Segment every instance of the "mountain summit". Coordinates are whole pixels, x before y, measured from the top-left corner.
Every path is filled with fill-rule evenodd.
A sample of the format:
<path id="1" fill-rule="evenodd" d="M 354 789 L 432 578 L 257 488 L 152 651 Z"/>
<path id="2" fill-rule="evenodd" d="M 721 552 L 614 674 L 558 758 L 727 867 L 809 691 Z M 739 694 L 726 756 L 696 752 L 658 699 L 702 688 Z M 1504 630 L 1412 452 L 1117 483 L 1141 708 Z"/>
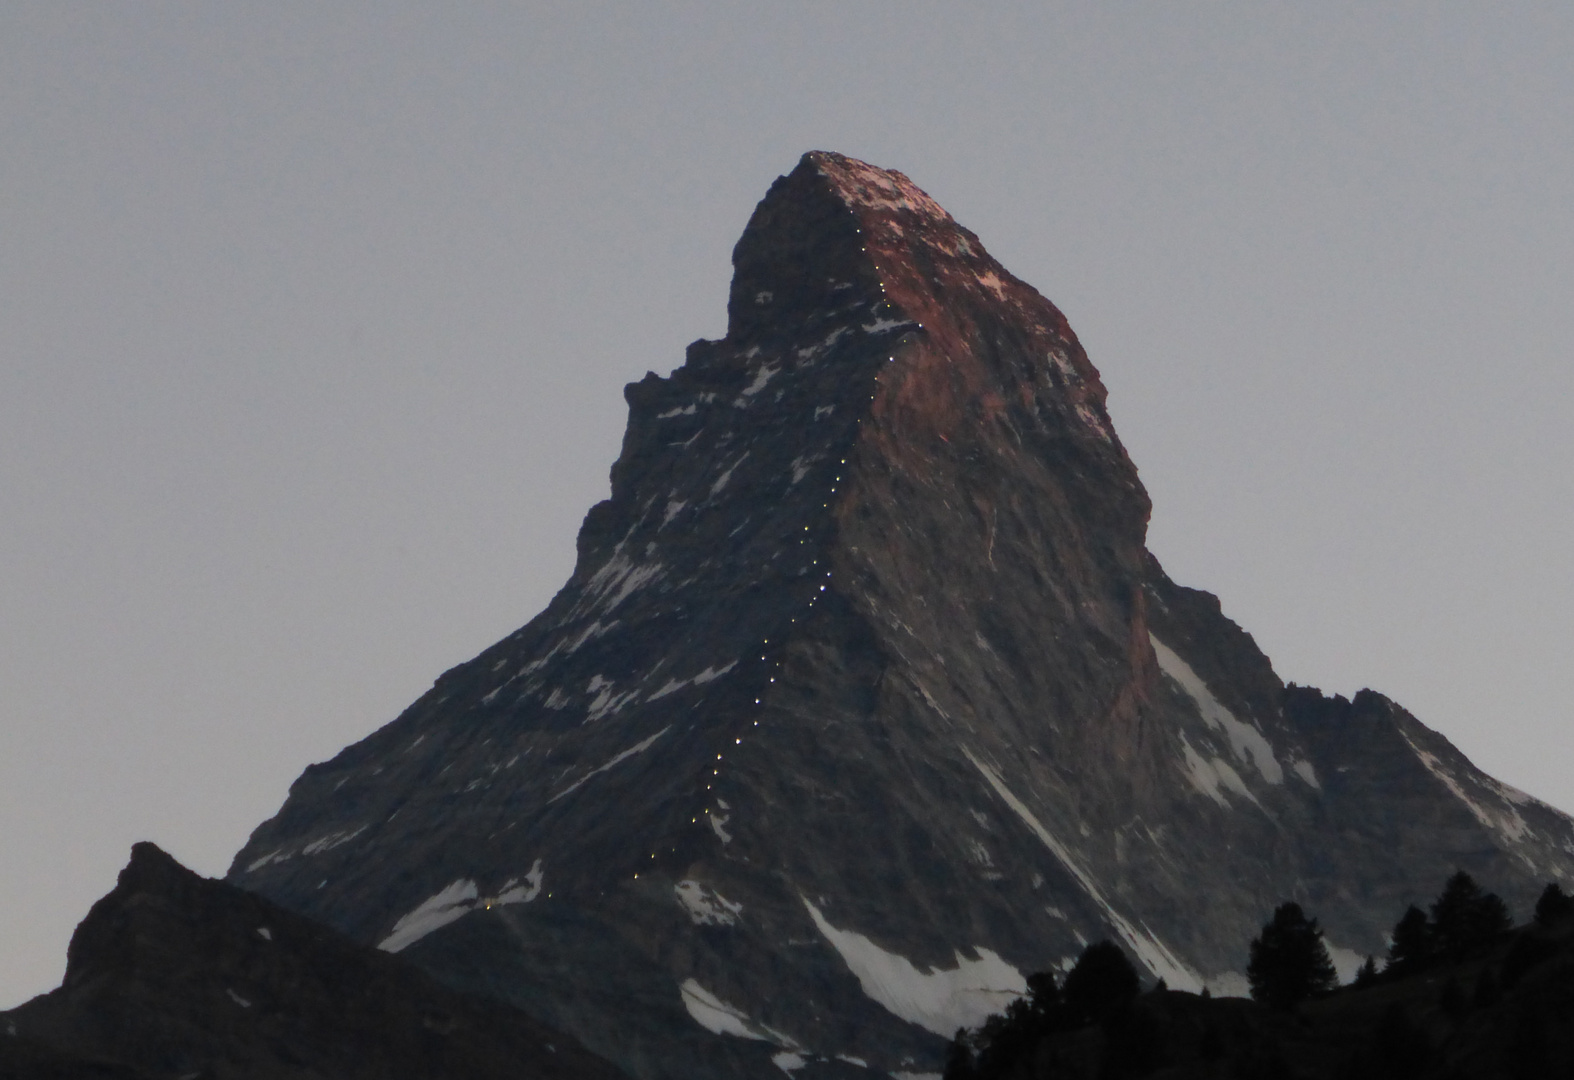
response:
<path id="1" fill-rule="evenodd" d="M 643 1078 L 937 1072 L 946 1038 L 1022 993 L 1028 972 L 1065 968 L 1086 942 L 1109 937 L 1169 987 L 1240 991 L 1248 941 L 1277 903 L 1292 898 L 1320 917 L 1341 966 L 1381 949 L 1395 916 L 1461 866 L 1523 907 L 1542 882 L 1574 872 L 1574 821 L 1479 772 L 1443 738 L 1376 693 L 1349 701 L 1286 685 L 1211 595 L 1174 585 L 1144 546 L 1149 500 L 1105 410 L 1105 389 L 1060 310 L 990 258 L 978 240 L 900 173 L 817 151 L 770 187 L 735 249 L 727 336 L 691 345 L 681 368 L 628 386 L 629 423 L 608 499 L 587 514 L 572 579 L 530 624 L 444 676 L 396 721 L 304 774 L 236 858 L 228 880 L 412 960 L 452 985 L 505 998 Z"/>

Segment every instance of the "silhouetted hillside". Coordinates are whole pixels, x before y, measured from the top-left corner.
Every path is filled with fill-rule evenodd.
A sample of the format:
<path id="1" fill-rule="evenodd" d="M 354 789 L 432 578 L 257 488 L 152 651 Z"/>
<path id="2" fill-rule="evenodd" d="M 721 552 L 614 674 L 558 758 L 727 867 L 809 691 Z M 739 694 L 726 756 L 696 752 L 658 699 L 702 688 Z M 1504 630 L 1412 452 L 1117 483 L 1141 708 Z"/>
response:
<path id="1" fill-rule="evenodd" d="M 253 894 L 190 872 L 152 844 L 137 844 L 114 890 L 95 904 L 72 938 L 63 986 L 0 1016 L 0 1078 L 20 1080 L 109 1080 L 285 1078 L 352 1080 L 474 1080 L 530 1077 L 542 1080 L 618 1080 L 623 1074 L 564 1036 L 505 1004 L 452 991 L 397 957 L 363 946 Z"/>
<path id="2" fill-rule="evenodd" d="M 1459 949 L 1440 948 L 1363 976 L 1359 983 L 1316 995 L 1295 1007 L 1275 1009 L 1259 1001 L 1157 989 L 1131 999 L 1128 1005 L 1099 1020 L 1069 1006 L 1052 986 L 1039 982 L 1033 999 L 994 1019 L 980 1032 L 954 1044 L 946 1080 L 1137 1080 L 1270 1080 L 1486 1080 L 1574 1076 L 1574 914 L 1567 899 L 1550 889 L 1534 923 L 1478 939 Z M 1433 912 L 1448 917 L 1447 890 Z"/>

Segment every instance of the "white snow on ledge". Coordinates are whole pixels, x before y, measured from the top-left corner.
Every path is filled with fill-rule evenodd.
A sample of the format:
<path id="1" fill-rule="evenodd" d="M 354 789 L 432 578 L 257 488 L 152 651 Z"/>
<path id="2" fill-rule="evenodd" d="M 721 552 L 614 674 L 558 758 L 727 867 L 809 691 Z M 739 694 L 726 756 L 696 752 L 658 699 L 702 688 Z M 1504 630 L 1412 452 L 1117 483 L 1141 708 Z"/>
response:
<path id="1" fill-rule="evenodd" d="M 818 929 L 844 959 L 866 995 L 897 1016 L 946 1038 L 960 1027 L 977 1028 L 990 1014 L 1003 1011 L 1010 1001 L 1026 993 L 1026 981 L 1020 972 L 989 949 L 975 947 L 978 959 L 969 961 L 956 951 L 956 968 L 921 971 L 903 956 L 886 951 L 862 934 L 833 927 L 807 898 L 802 899 Z"/>
<path id="2" fill-rule="evenodd" d="M 658 700 L 680 690 L 689 685 L 703 686 L 729 673 L 738 664 L 735 659 L 721 667 L 709 666 L 697 674 L 687 679 L 670 679 L 647 697 L 646 702 Z"/>
<path id="3" fill-rule="evenodd" d="M 402 917 L 396 922 L 392 931 L 377 947 L 381 950 L 396 953 L 438 929 L 457 920 L 473 908 L 472 902 L 479 896 L 476 882 L 471 879 L 458 879 Z"/>
<path id="4" fill-rule="evenodd" d="M 692 879 L 684 879 L 675 885 L 674 890 L 676 897 L 695 925 L 731 926 L 735 924 L 742 909 L 742 903 L 729 901 L 719 893 L 705 888 L 702 884 Z"/>
<path id="5" fill-rule="evenodd" d="M 1149 637 L 1162 671 L 1177 683 L 1194 702 L 1203 721 L 1210 727 L 1224 731 L 1238 760 L 1255 765 L 1265 781 L 1271 784 L 1282 784 L 1284 779 L 1283 768 L 1275 756 L 1272 746 L 1255 725 L 1238 719 L 1216 699 L 1205 683 L 1179 655 L 1150 633 Z"/>
<path id="6" fill-rule="evenodd" d="M 889 330 L 918 325 L 915 321 L 910 319 L 894 319 L 877 316 L 871 323 L 866 324 L 861 327 L 862 331 L 867 334 L 882 333 Z"/>
<path id="7" fill-rule="evenodd" d="M 542 860 L 537 858 L 526 876 L 524 885 L 520 885 L 516 879 L 509 879 L 492 902 L 501 905 L 506 905 L 532 902 L 540 893 L 543 881 Z"/>
<path id="8" fill-rule="evenodd" d="M 1180 737 L 1188 779 L 1197 790 L 1212 799 L 1222 807 L 1229 808 L 1230 803 L 1220 789 L 1225 788 L 1256 804 L 1257 801 L 1234 768 L 1221 758 L 1205 758 L 1194 749 L 1182 732 Z"/>
<path id="9" fill-rule="evenodd" d="M 1316 776 L 1315 769 L 1311 762 L 1303 759 L 1291 760 L 1290 768 L 1303 782 L 1314 789 L 1321 790 L 1321 786 Z"/>
<path id="10" fill-rule="evenodd" d="M 769 1041 L 765 1035 L 755 1031 L 746 1014 L 716 997 L 691 978 L 682 983 L 680 987 L 683 1003 L 693 1019 L 714 1034 L 728 1034 L 747 1039 L 762 1041 Z"/>
<path id="11" fill-rule="evenodd" d="M 294 852 L 288 852 L 283 848 L 279 848 L 254 860 L 246 866 L 245 873 L 252 873 L 272 863 L 285 861 L 293 857 Z"/>
<path id="12" fill-rule="evenodd" d="M 399 919 L 388 936 L 378 943 L 377 949 L 394 953 L 401 951 L 433 932 L 456 921 L 471 911 L 499 906 L 530 903 L 539 895 L 543 880 L 542 859 L 536 859 L 526 877 L 526 885 L 520 885 L 517 878 L 509 878 L 496 896 L 481 897 L 474 879 L 457 879 Z"/>
<path id="13" fill-rule="evenodd" d="M 1459 800 L 1483 826 L 1499 833 L 1504 840 L 1512 844 L 1524 839 L 1532 831 L 1513 805 L 1507 805 L 1503 813 L 1495 813 L 1469 796 L 1463 786 L 1438 757 L 1417 745 L 1401 728 L 1400 733 L 1423 766 Z M 1524 795 L 1516 789 L 1511 789 L 1518 795 Z"/>
<path id="14" fill-rule="evenodd" d="M 694 979 L 690 977 L 679 986 L 684 1006 L 695 1021 L 713 1033 L 772 1043 L 789 1051 L 797 1052 L 803 1049 L 794 1039 L 765 1025 L 757 1023 L 740 1009 L 723 1001 L 707 990 Z"/>
<path id="15" fill-rule="evenodd" d="M 551 804 L 566 796 L 577 789 L 587 781 L 647 749 L 670 729 L 670 724 L 659 731 L 631 747 L 620 752 L 604 764 L 593 770 L 547 801 Z"/>
<path id="16" fill-rule="evenodd" d="M 805 1066 L 809 1062 L 803 1055 L 790 1051 L 783 1051 L 773 1055 L 771 1060 L 774 1065 L 790 1076 L 792 1072 Z"/>
<path id="17" fill-rule="evenodd" d="M 305 845 L 302 849 L 302 854 L 310 856 L 322 853 L 349 842 L 366 830 L 367 826 L 363 824 L 353 830 L 344 829 L 331 832 Z"/>

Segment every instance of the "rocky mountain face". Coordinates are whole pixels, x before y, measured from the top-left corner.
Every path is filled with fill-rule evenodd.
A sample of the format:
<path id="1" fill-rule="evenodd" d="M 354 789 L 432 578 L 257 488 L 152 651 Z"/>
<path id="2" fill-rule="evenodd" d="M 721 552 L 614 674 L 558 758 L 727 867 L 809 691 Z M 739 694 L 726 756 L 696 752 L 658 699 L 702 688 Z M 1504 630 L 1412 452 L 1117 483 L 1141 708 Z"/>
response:
<path id="1" fill-rule="evenodd" d="M 73 936 L 63 986 L 0 1016 L 0 1077 L 34 1080 L 99 1077 L 109 1080 L 238 1080 L 244 1078 L 367 1080 L 475 1080 L 529 1077 L 545 1080 L 620 1080 L 623 1074 L 564 1035 L 496 1000 L 455 992 L 404 961 L 356 942 L 261 897 L 190 872 L 150 843 L 137 844 L 115 888 L 96 904 Z"/>
<path id="2" fill-rule="evenodd" d="M 735 249 L 727 337 L 693 343 L 681 368 L 628 386 L 629 424 L 608 499 L 587 514 L 571 581 L 530 624 L 444 676 L 397 720 L 300 777 L 278 815 L 259 827 L 234 862 L 228 880 L 415 962 L 450 985 L 498 997 L 577 1038 L 640 1078 L 936 1073 L 948 1036 L 1022 993 L 1027 972 L 1064 968 L 1086 942 L 1109 937 L 1173 989 L 1242 990 L 1247 943 L 1277 902 L 1293 898 L 1322 920 L 1345 972 L 1382 945 L 1395 916 L 1461 866 L 1522 909 L 1542 883 L 1574 872 L 1574 822 L 1482 774 L 1439 735 L 1375 692 L 1347 701 L 1281 683 L 1267 658 L 1208 594 L 1174 585 L 1144 546 L 1149 500 L 1105 410 L 1105 390 L 1064 317 L 904 176 L 835 154 L 811 153 L 768 191 Z"/>

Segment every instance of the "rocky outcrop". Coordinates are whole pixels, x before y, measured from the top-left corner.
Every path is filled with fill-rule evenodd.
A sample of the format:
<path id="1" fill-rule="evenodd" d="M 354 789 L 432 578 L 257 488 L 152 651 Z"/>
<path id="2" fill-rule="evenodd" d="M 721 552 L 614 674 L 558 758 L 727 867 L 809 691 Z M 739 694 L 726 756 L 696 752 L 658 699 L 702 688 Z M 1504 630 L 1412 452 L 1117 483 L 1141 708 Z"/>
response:
<path id="1" fill-rule="evenodd" d="M 395 722 L 305 773 L 235 859 L 229 880 L 417 962 L 450 984 L 495 995 L 566 1031 L 642 1078 L 934 1072 L 948 1035 L 1011 1000 L 1029 971 L 1064 967 L 1086 941 L 1109 936 L 1172 988 L 1239 989 L 1247 942 L 1276 903 L 1293 897 L 1322 919 L 1345 969 L 1381 945 L 1394 916 L 1460 866 L 1521 905 L 1541 882 L 1574 870 L 1574 828 L 1567 817 L 1481 775 L 1443 739 L 1374 693 L 1346 702 L 1282 684 L 1268 660 L 1207 594 L 1174 585 L 1144 547 L 1149 500 L 1104 408 L 1105 390 L 1064 317 L 903 176 L 834 154 L 811 153 L 769 190 L 735 250 L 727 337 L 693 344 L 681 368 L 628 386 L 629 424 L 608 499 L 586 516 L 573 578 L 530 624 L 442 678 Z"/>
<path id="2" fill-rule="evenodd" d="M 29 1080 L 54 1078 L 254 1080 L 488 1078 L 615 1080 L 623 1074 L 576 1043 L 503 1003 L 453 991 L 398 958 L 360 944 L 253 894 L 192 874 L 150 843 L 137 844 L 116 888 L 96 904 L 73 937 L 63 986 L 0 1017 L 0 1075 Z"/>

